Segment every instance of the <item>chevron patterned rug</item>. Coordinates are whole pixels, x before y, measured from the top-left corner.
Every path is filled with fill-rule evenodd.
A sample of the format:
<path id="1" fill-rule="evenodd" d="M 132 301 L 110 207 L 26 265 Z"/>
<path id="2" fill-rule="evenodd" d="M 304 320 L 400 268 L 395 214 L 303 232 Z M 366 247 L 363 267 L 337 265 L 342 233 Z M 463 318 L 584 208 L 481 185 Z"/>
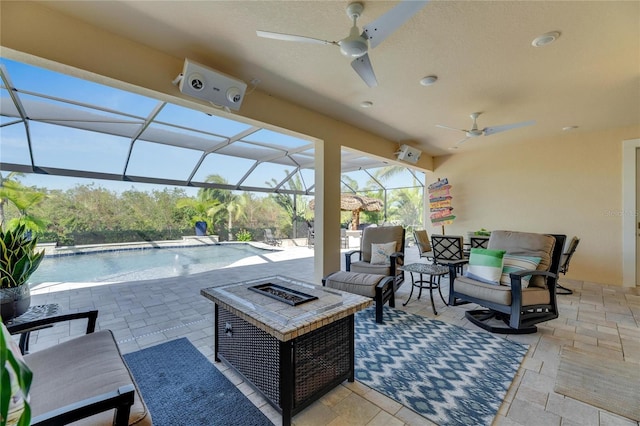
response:
<path id="1" fill-rule="evenodd" d="M 355 328 L 355 376 L 357 380 L 400 403 L 439 425 L 490 425 L 494 418 L 529 347 L 489 333 L 472 331 L 436 320 L 430 319 L 384 306 L 384 324 L 375 324 L 373 307 L 356 313 Z"/>

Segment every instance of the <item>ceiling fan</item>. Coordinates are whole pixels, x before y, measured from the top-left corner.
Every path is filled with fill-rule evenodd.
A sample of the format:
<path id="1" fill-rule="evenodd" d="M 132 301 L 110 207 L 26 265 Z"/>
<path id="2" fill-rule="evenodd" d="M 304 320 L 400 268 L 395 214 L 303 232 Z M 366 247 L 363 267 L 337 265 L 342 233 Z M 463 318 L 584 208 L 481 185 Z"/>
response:
<path id="1" fill-rule="evenodd" d="M 436 127 L 465 132 L 466 137 L 456 144 L 460 144 L 471 138 L 482 136 L 488 136 L 500 132 L 535 124 L 533 120 L 529 121 L 483 128 L 484 129 L 479 129 L 477 123 L 477 118 L 483 113 L 479 112 L 476 112 L 469 115 L 473 120 L 472 128 L 468 130 L 455 128 L 442 125 L 436 125 Z"/>
<path id="2" fill-rule="evenodd" d="M 255 31 L 259 37 L 269 38 L 287 41 L 302 42 L 317 44 L 334 45 L 339 47 L 342 54 L 353 59 L 351 66 L 370 88 L 377 86 L 377 80 L 368 55 L 368 47 L 374 48 L 401 26 L 416 13 L 425 6 L 428 0 L 415 1 L 411 0 L 404 0 L 376 20 L 364 26 L 361 33 L 357 26 L 357 20 L 361 15 L 364 9 L 363 3 L 358 2 L 350 3 L 346 9 L 348 17 L 353 20 L 353 25 L 348 36 L 340 41 L 330 41 L 304 36 L 265 31 Z"/>

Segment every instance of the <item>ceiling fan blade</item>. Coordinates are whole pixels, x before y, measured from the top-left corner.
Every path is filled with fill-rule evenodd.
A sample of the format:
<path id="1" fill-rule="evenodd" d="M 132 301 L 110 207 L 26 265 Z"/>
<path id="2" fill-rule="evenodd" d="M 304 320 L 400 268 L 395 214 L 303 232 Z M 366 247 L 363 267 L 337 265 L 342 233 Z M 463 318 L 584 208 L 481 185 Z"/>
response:
<path id="1" fill-rule="evenodd" d="M 455 128 L 447 126 L 441 125 L 436 124 L 435 126 L 441 128 L 452 130 L 458 131 L 467 132 L 467 130 Z"/>
<path id="2" fill-rule="evenodd" d="M 383 41 L 426 5 L 429 0 L 422 0 L 418 1 L 410 0 L 404 0 L 374 21 L 368 24 L 363 27 L 363 36 L 369 40 L 370 47 L 374 48 Z"/>
<path id="3" fill-rule="evenodd" d="M 377 80 L 369 58 L 368 54 L 364 54 L 364 55 L 357 58 L 352 61 L 351 64 L 352 67 L 364 81 L 369 87 L 373 87 L 377 86 Z"/>
<path id="4" fill-rule="evenodd" d="M 273 32 L 257 30 L 256 33 L 258 37 L 268 38 L 286 41 L 302 42 L 309 43 L 327 45 L 339 45 L 338 42 L 332 41 L 323 40 L 310 37 L 295 35 Z"/>
<path id="5" fill-rule="evenodd" d="M 483 130 L 483 134 L 486 136 L 494 134 L 500 132 L 517 128 L 531 125 L 535 124 L 535 120 L 529 121 L 498 126 L 488 127 Z"/>
<path id="6" fill-rule="evenodd" d="M 461 145 L 465 142 L 471 138 L 469 137 L 465 137 L 465 138 L 457 142 L 456 145 Z"/>

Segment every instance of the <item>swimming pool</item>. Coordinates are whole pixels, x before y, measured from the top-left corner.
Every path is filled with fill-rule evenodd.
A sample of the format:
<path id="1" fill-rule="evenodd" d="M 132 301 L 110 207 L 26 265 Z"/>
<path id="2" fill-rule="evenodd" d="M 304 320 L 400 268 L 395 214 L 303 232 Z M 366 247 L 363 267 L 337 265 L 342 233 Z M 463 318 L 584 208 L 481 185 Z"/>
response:
<path id="1" fill-rule="evenodd" d="M 263 255 L 273 251 L 261 249 L 248 244 L 240 244 L 236 243 L 190 247 L 154 248 L 111 251 L 76 255 L 46 257 L 29 280 L 32 288 L 44 282 L 102 282 L 133 281 L 187 275 L 227 267 L 247 257 Z"/>

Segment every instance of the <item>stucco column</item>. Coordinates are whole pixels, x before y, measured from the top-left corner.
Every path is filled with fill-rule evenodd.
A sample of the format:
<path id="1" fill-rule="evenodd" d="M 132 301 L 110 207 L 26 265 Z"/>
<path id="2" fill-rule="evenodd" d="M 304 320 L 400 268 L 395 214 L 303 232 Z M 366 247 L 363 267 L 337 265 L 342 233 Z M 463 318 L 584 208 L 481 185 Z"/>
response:
<path id="1" fill-rule="evenodd" d="M 315 208 L 314 229 L 315 233 L 314 258 L 314 282 L 320 285 L 322 277 L 332 272 L 340 270 L 340 182 L 341 152 L 339 143 L 324 141 L 315 143 Z"/>

